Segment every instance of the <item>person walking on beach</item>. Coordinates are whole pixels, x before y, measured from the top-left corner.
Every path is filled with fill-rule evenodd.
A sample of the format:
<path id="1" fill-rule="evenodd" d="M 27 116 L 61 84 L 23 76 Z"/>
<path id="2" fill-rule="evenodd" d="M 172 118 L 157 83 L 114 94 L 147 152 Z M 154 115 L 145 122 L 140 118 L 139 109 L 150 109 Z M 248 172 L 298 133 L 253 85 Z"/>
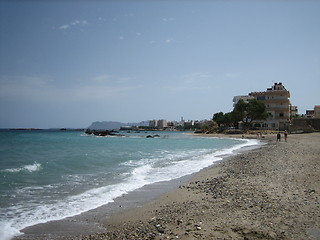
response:
<path id="1" fill-rule="evenodd" d="M 280 142 L 281 138 L 281 135 L 280 130 L 277 134 L 277 142 Z"/>
<path id="2" fill-rule="evenodd" d="M 288 132 L 285 130 L 284 134 L 285 142 L 287 142 L 287 138 Z"/>

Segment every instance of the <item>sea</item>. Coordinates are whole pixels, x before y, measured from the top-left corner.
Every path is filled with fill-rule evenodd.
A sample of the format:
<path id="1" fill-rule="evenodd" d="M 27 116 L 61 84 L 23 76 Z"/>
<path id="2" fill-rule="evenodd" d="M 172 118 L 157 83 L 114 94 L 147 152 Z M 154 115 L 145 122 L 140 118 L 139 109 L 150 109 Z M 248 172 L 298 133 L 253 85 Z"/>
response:
<path id="1" fill-rule="evenodd" d="M 259 145 L 258 140 L 220 138 L 197 136 L 186 132 L 162 131 L 157 132 L 133 131 L 120 132 L 121 136 L 102 136 L 88 135 L 80 131 L 36 130 L 0 130 L 0 239 L 5 240 L 10 239 L 20 234 L 23 228 L 37 224 L 77 215 L 114 201 L 114 199 L 149 184 L 176 179 L 199 171 L 221 160 L 223 155 L 232 154 L 244 147 Z M 148 135 L 157 136 L 153 138 L 147 138 Z"/>

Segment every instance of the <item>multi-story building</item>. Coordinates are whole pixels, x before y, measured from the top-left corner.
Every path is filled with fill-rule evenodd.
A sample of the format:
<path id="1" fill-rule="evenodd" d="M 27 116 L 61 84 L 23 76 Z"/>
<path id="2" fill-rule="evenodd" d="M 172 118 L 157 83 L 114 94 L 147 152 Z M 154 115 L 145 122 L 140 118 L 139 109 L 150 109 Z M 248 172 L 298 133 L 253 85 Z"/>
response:
<path id="1" fill-rule="evenodd" d="M 164 119 L 160 119 L 162 120 L 158 120 L 157 127 L 158 125 L 158 128 L 162 129 L 167 127 L 168 125 L 167 126 L 167 121 Z"/>
<path id="2" fill-rule="evenodd" d="M 158 126 L 158 121 L 156 120 L 150 120 L 149 123 L 149 127 L 153 127 L 154 128 Z"/>
<path id="3" fill-rule="evenodd" d="M 149 127 L 162 129 L 168 127 L 167 121 L 164 119 L 160 119 L 162 120 L 150 120 L 149 123 Z"/>
<path id="4" fill-rule="evenodd" d="M 235 96 L 233 99 L 233 107 L 235 107 L 237 103 L 238 103 L 240 99 L 244 101 L 246 103 L 248 103 L 250 99 L 254 99 L 254 97 L 252 96 L 246 95 L 243 95 L 239 96 Z"/>
<path id="5" fill-rule="evenodd" d="M 266 105 L 266 109 L 271 115 L 267 120 L 260 122 L 256 122 L 255 125 L 257 127 L 267 129 L 276 129 L 283 130 L 288 128 L 290 120 L 290 93 L 284 86 L 281 82 L 280 83 L 276 83 L 270 88 L 265 91 L 261 92 L 253 92 L 249 93 L 249 96 L 253 96 L 256 99 L 262 101 Z"/>

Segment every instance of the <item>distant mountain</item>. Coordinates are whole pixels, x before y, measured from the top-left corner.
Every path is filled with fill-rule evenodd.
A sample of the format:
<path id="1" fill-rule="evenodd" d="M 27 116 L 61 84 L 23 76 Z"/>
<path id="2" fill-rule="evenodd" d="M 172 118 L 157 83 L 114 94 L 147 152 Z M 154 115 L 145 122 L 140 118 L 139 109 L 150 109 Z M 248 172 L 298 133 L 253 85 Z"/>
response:
<path id="1" fill-rule="evenodd" d="M 148 121 L 144 121 L 139 123 L 124 123 L 112 121 L 95 121 L 97 122 L 93 122 L 88 128 L 92 130 L 117 130 L 121 128 L 119 127 L 128 126 L 148 126 L 149 124 L 149 122 Z"/>

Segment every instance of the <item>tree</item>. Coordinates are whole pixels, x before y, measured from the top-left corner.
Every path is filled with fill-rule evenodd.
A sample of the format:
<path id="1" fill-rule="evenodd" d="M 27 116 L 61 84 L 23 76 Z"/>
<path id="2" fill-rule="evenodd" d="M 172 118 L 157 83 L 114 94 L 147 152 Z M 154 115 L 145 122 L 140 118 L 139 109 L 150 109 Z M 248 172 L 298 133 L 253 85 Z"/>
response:
<path id="1" fill-rule="evenodd" d="M 271 114 L 266 111 L 266 107 L 264 103 L 255 99 L 250 99 L 248 105 L 247 111 L 247 115 L 251 120 L 250 124 L 253 120 L 266 120 L 270 115 Z"/>
<path id="2" fill-rule="evenodd" d="M 245 118 L 245 114 L 247 106 L 247 103 L 244 102 L 244 100 L 240 99 L 236 105 L 231 113 L 233 123 L 234 127 L 238 128 L 239 122 L 244 120 L 243 119 Z"/>
<path id="3" fill-rule="evenodd" d="M 241 98 L 237 104 L 236 104 L 232 113 L 232 115 L 234 122 L 238 122 L 242 121 L 244 125 L 245 129 L 251 127 L 252 122 L 256 120 L 265 120 L 271 115 L 266 111 L 266 107 L 264 103 L 255 99 L 250 99 L 248 103 L 245 103 Z"/>
<path id="4" fill-rule="evenodd" d="M 232 122 L 233 122 L 232 117 L 232 116 L 231 112 L 223 114 L 225 113 L 222 112 L 218 112 L 220 113 L 215 113 L 212 120 L 216 122 L 218 125 L 218 127 L 221 127 L 221 125 L 227 126 L 231 126 Z"/>
<path id="5" fill-rule="evenodd" d="M 222 112 L 218 112 L 220 113 L 215 113 L 213 116 L 212 120 L 216 122 L 218 125 L 219 128 L 223 122 L 224 113 Z"/>
<path id="6" fill-rule="evenodd" d="M 232 113 L 233 112 L 227 112 L 229 113 L 225 113 L 223 116 L 223 124 L 226 126 L 232 127 L 231 126 L 233 122 Z"/>

